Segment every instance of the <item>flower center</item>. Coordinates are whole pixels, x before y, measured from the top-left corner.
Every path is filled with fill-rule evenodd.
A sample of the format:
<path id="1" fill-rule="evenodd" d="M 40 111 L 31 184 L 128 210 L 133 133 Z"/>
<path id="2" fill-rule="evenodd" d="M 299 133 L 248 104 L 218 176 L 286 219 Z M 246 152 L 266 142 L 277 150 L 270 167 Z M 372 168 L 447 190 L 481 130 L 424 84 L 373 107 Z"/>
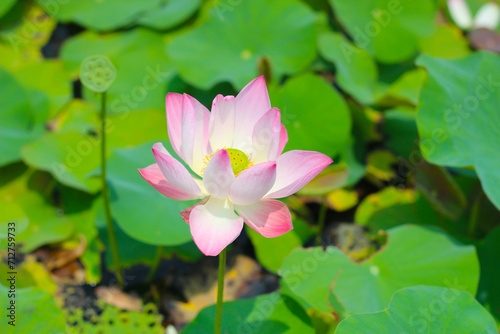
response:
<path id="1" fill-rule="evenodd" d="M 225 150 L 229 153 L 229 155 L 232 169 L 235 175 L 239 174 L 241 172 L 247 168 L 250 164 L 250 161 L 247 155 L 243 152 L 237 149 L 234 149 L 230 148 Z"/>
<path id="2" fill-rule="evenodd" d="M 246 153 L 240 150 L 232 148 L 224 148 L 228 153 L 230 159 L 231 167 L 233 171 L 235 176 L 236 176 L 243 171 L 249 167 L 253 165 L 253 162 Z M 218 149 L 209 155 L 206 155 L 204 163 L 207 165 L 213 156 L 220 149 Z M 201 173 L 203 176 L 204 168 Z"/>

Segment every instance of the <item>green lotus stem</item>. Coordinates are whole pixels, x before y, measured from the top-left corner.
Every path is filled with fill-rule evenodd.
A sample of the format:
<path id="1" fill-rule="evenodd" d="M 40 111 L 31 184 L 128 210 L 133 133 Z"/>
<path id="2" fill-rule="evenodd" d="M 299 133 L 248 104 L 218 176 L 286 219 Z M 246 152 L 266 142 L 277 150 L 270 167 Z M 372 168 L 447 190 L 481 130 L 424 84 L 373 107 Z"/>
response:
<path id="1" fill-rule="evenodd" d="M 157 248 L 153 265 L 151 267 L 150 271 L 148 275 L 147 282 L 151 282 L 158 267 L 162 257 L 163 251 L 163 247 L 161 246 L 157 246 Z"/>
<path id="2" fill-rule="evenodd" d="M 101 170 L 102 190 L 102 194 L 104 206 L 105 218 L 106 218 L 108 235 L 113 261 L 115 265 L 115 272 L 119 287 L 123 286 L 123 281 L 121 273 L 121 265 L 115 231 L 112 218 L 110 204 L 108 186 L 106 176 L 106 134 L 105 130 L 106 110 L 106 91 L 101 94 L 101 111 L 100 115 L 101 125 Z"/>
<path id="3" fill-rule="evenodd" d="M 219 255 L 219 265 L 218 282 L 217 297 L 216 314 L 215 319 L 214 334 L 221 334 L 222 316 L 223 301 L 224 279 L 226 259 L 226 248 Z"/>
<path id="4" fill-rule="evenodd" d="M 327 210 L 326 199 L 324 199 L 321 205 L 319 213 L 318 222 L 318 228 L 316 238 L 316 246 L 321 246 L 321 238 L 322 232 L 324 228 L 326 217 Z"/>

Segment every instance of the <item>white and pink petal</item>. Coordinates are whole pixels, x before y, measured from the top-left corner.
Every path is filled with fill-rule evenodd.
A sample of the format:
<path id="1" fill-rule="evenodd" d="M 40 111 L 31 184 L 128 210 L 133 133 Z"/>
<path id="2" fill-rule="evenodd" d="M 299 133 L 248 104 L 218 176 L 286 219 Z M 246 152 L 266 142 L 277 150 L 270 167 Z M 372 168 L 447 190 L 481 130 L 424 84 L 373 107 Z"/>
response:
<path id="1" fill-rule="evenodd" d="M 159 168 L 158 164 L 154 164 L 142 169 L 138 169 L 141 176 L 152 186 L 159 192 L 169 198 L 182 201 L 195 199 L 200 198 L 199 195 L 194 194 L 181 189 L 171 184 L 165 177 Z"/>
<path id="2" fill-rule="evenodd" d="M 162 173 L 171 185 L 188 193 L 194 194 L 198 198 L 204 197 L 200 188 L 196 183 L 193 177 L 185 167 L 180 162 L 170 155 L 161 142 L 153 144 L 153 155 Z"/>
<path id="3" fill-rule="evenodd" d="M 195 243 L 203 254 L 210 256 L 216 256 L 239 236 L 243 227 L 243 219 L 235 214 L 233 205 L 230 201 L 218 199 L 211 196 L 206 204 L 195 206 L 191 211 L 189 218 L 189 223 L 192 236 Z"/>
<path id="4" fill-rule="evenodd" d="M 261 199 L 274 185 L 276 178 L 276 162 L 264 162 L 251 167 L 241 172 L 232 183 L 229 190 L 229 195 L 233 203 L 240 205 L 246 205 L 254 203 Z"/>
<path id="5" fill-rule="evenodd" d="M 200 174 L 204 166 L 204 156 L 208 153 L 210 145 L 209 143 L 208 136 L 210 113 L 202 104 L 192 97 L 184 93 L 183 98 L 183 108 L 181 124 L 181 144 L 180 149 L 184 160 L 192 169 L 196 173 Z"/>
<path id="6" fill-rule="evenodd" d="M 210 144 L 213 150 L 220 149 L 225 147 L 229 148 L 233 146 L 235 115 L 234 111 L 235 107 L 235 100 L 234 96 L 223 96 L 219 94 L 213 101 L 209 124 L 209 138 Z"/>
<path id="7" fill-rule="evenodd" d="M 168 93 L 166 97 L 166 110 L 167 128 L 168 132 L 169 140 L 175 152 L 183 159 L 183 152 L 181 152 L 182 130 L 182 124 L 183 102 L 184 98 L 182 94 L 174 93 Z"/>
<path id="8" fill-rule="evenodd" d="M 284 125 L 282 124 L 281 123 L 280 135 L 278 152 L 278 156 L 280 156 L 282 153 L 288 141 L 288 136 L 287 131 Z"/>
<path id="9" fill-rule="evenodd" d="M 275 108 L 271 108 L 268 112 L 266 112 L 256 124 L 253 131 L 252 141 L 253 145 L 252 155 L 252 159 L 257 163 L 269 161 L 275 161 L 278 155 L 280 143 L 281 117 L 279 109 Z"/>
<path id="10" fill-rule="evenodd" d="M 225 199 L 228 195 L 229 189 L 235 178 L 231 165 L 230 157 L 228 153 L 224 148 L 214 153 L 214 154 L 207 165 L 203 173 L 203 181 L 204 187 L 209 194 L 220 199 Z"/>
<path id="11" fill-rule="evenodd" d="M 250 151 L 252 148 L 252 140 L 251 140 L 254 128 L 259 119 L 269 110 L 271 109 L 270 101 L 265 80 L 263 76 L 260 76 L 245 86 L 235 98 L 235 125 L 233 147 L 234 148 L 244 151 Z"/>
<path id="12" fill-rule="evenodd" d="M 282 198 L 291 195 L 299 190 L 329 165 L 333 162 L 331 158 L 319 152 L 295 150 L 293 151 L 289 151 L 278 157 L 276 161 L 277 168 L 276 173 L 276 180 L 271 190 L 265 196 L 265 198 Z"/>
<path id="13" fill-rule="evenodd" d="M 268 238 L 280 236 L 293 229 L 292 220 L 290 212 L 285 204 L 277 200 L 268 199 L 264 199 L 253 204 L 244 206 L 239 205 L 235 205 L 235 209 L 237 212 L 251 228 L 263 236 Z"/>
<path id="14" fill-rule="evenodd" d="M 208 198 L 206 198 L 201 201 L 180 212 L 180 214 L 184 221 L 188 224 L 189 224 L 189 218 L 191 213 L 194 208 L 200 205 L 204 205 L 208 200 Z"/>

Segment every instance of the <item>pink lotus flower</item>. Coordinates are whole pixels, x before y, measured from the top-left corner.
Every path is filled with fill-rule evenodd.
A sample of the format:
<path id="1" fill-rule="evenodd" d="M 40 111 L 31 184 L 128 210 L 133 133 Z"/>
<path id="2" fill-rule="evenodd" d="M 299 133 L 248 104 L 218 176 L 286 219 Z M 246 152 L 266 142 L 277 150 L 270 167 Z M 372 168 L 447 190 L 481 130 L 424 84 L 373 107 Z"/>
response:
<path id="1" fill-rule="evenodd" d="M 330 158 L 318 152 L 294 150 L 281 154 L 288 140 L 287 132 L 281 121 L 279 109 L 271 107 L 265 81 L 262 75 L 248 84 L 236 97 L 219 95 L 214 99 L 211 113 L 192 96 L 170 93 L 166 97 L 167 126 L 170 142 L 175 151 L 199 178 L 193 175 L 159 143 L 153 144 L 153 153 L 157 163 L 139 170 L 142 177 L 163 195 L 176 200 L 204 199 L 195 205 L 183 211 L 181 215 L 189 225 L 194 242 L 205 255 L 216 256 L 241 233 L 244 222 L 257 232 L 266 237 L 277 237 L 293 229 L 290 212 L 284 203 L 274 199 L 289 196 L 300 189 L 332 162 Z"/>

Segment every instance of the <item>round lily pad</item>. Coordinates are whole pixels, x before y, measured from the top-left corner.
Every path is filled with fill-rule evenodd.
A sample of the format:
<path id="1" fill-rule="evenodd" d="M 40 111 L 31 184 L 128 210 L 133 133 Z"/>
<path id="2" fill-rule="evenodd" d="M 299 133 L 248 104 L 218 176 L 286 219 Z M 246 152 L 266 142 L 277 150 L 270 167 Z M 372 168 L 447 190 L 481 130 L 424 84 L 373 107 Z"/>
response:
<path id="1" fill-rule="evenodd" d="M 436 8 L 435 0 L 421 0 L 417 1 L 407 0 L 396 1 L 392 0 L 360 0 L 356 1 L 330 0 L 337 17 L 358 46 L 365 49 L 382 63 L 396 63 L 404 61 L 414 55 L 418 48 L 420 40 L 431 35 L 434 30 L 434 20 Z"/>
<path id="2" fill-rule="evenodd" d="M 238 300 L 224 303 L 223 307 L 222 322 L 222 333 L 270 333 L 291 334 L 295 333 L 308 334 L 316 333 L 315 332 L 308 315 L 294 299 L 276 292 L 269 294 L 263 295 L 253 298 Z M 215 309 L 215 304 L 202 310 L 194 320 L 183 330 L 183 334 L 188 334 L 211 333 L 214 327 Z"/>
<path id="3" fill-rule="evenodd" d="M 316 25 L 317 15 L 305 4 L 296 0 L 253 0 L 251 1 L 235 1 L 234 4 L 222 2 L 214 6 L 207 21 L 200 26 L 176 37 L 168 45 L 168 53 L 174 61 L 183 79 L 198 88 L 207 89 L 218 83 L 226 81 L 232 83 L 235 88 L 240 89 L 257 76 L 258 62 L 263 57 L 268 58 L 274 77 L 279 78 L 286 74 L 292 74 L 304 69 L 316 56 Z"/>
<path id="4" fill-rule="evenodd" d="M 473 246 L 459 244 L 440 231 L 409 225 L 404 225 L 389 230 L 387 245 L 362 263 L 354 263 L 337 248 L 330 247 L 324 252 L 322 248 L 298 249 L 285 259 L 281 269 L 282 279 L 285 286 L 302 300 L 304 304 L 327 312 L 332 310 L 331 304 L 342 304 L 347 313 L 379 312 L 386 307 L 393 293 L 402 288 L 417 285 L 431 285 L 448 287 L 465 291 L 475 294 L 479 279 L 479 263 Z"/>
<path id="5" fill-rule="evenodd" d="M 368 314 L 356 314 L 342 321 L 337 328 L 335 334 L 375 334 L 398 333 L 422 333 L 437 334 L 460 333 L 497 334 L 495 322 L 485 309 L 469 293 L 449 288 L 426 286 L 418 286 L 401 289 L 394 294 L 387 309 L 380 312 Z"/>

